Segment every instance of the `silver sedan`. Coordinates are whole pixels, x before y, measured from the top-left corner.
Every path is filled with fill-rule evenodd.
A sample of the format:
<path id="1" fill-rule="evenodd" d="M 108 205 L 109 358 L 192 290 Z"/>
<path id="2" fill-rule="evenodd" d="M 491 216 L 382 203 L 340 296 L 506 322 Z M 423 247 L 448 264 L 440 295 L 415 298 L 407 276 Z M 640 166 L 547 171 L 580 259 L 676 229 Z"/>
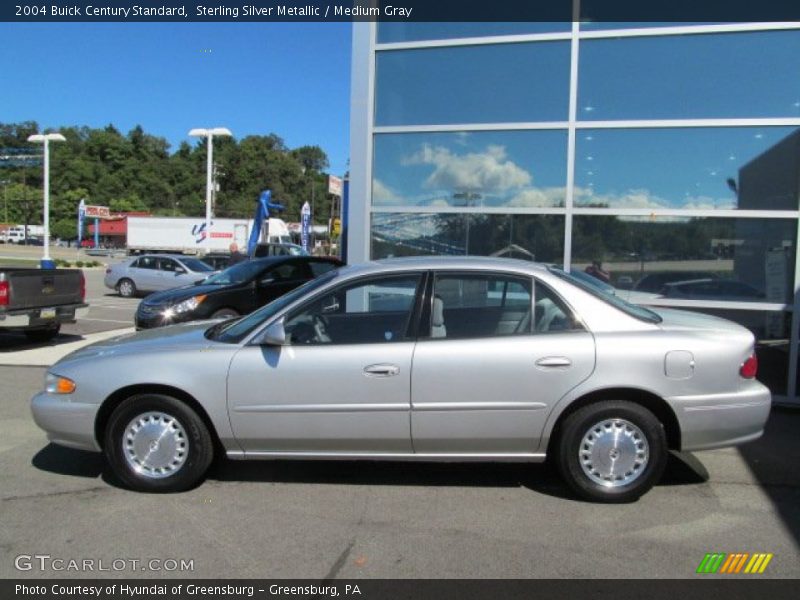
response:
<path id="1" fill-rule="evenodd" d="M 132 297 L 139 294 L 165 290 L 192 284 L 209 276 L 215 272 L 214 268 L 197 258 L 191 256 L 160 254 L 153 254 L 131 258 L 107 268 L 104 279 L 104 285 L 108 288 L 117 291 L 122 297 Z"/>
<path id="2" fill-rule="evenodd" d="M 33 418 L 55 443 L 104 453 L 117 476 L 132 489 L 162 492 L 183 490 L 200 483 L 216 451 L 235 459 L 371 459 L 438 461 L 542 461 L 552 455 L 568 485 L 582 498 L 610 502 L 632 501 L 659 481 L 670 450 L 701 450 L 735 445 L 760 437 L 771 407 L 771 393 L 757 381 L 753 334 L 732 322 L 705 315 L 674 310 L 653 311 L 628 304 L 556 269 L 520 261 L 484 258 L 411 258 L 380 261 L 329 272 L 241 319 L 180 325 L 114 338 L 79 350 L 53 365 L 46 375 L 45 389 L 32 399 Z"/>

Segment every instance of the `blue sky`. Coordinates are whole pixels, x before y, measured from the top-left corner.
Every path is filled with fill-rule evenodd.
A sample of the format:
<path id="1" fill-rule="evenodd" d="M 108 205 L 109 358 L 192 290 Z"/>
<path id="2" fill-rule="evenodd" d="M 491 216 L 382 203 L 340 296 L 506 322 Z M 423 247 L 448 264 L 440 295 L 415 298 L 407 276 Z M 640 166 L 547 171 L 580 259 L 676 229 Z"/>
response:
<path id="1" fill-rule="evenodd" d="M 185 134 L 193 127 L 229 127 L 236 137 L 273 133 L 280 135 L 289 147 L 318 144 L 328 153 L 331 173 L 344 173 L 349 155 L 349 132 L 351 24 L 347 23 L 185 23 L 1 24 L 0 31 L 3 49 L 0 58 L 0 122 L 37 121 L 42 128 L 69 125 L 105 126 L 110 123 L 125 133 L 139 123 L 148 133 L 165 137 L 175 151 L 182 140 L 194 141 Z"/>

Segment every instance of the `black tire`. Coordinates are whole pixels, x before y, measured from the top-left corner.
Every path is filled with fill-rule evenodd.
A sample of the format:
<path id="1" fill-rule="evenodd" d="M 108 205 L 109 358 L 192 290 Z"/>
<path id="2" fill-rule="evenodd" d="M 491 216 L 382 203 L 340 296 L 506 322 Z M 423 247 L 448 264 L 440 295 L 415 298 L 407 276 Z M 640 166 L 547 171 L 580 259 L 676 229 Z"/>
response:
<path id="1" fill-rule="evenodd" d="M 135 283 L 129 278 L 122 278 L 117 284 L 117 290 L 120 296 L 128 298 L 134 297 L 136 295 L 137 291 Z"/>
<path id="2" fill-rule="evenodd" d="M 210 433 L 204 422 L 193 409 L 183 402 L 171 396 L 145 393 L 133 396 L 123 401 L 113 412 L 105 428 L 104 447 L 105 455 L 115 475 L 129 488 L 143 492 L 166 493 L 185 491 L 197 485 L 202 481 L 213 458 L 213 441 Z M 175 420 L 185 433 L 185 439 L 183 463 L 174 472 L 163 475 L 147 474 L 145 466 L 139 471 L 134 469 L 123 446 L 126 442 L 126 430 L 137 418 L 155 414 L 160 414 Z"/>
<path id="3" fill-rule="evenodd" d="M 665 431 L 662 423 L 647 409 L 633 402 L 613 400 L 599 402 L 585 406 L 567 417 L 563 424 L 557 444 L 557 464 L 562 477 L 576 494 L 586 500 L 609 503 L 622 503 L 635 501 L 654 486 L 662 476 L 668 457 L 668 450 Z M 591 450 L 589 446 L 592 442 L 583 439 L 594 431 L 599 431 L 602 436 L 615 427 L 623 427 L 628 444 L 627 449 L 646 449 L 647 459 L 642 467 L 631 466 L 629 473 L 618 475 L 615 481 L 607 478 L 603 484 L 596 480 L 606 476 L 598 470 L 594 474 L 595 480 L 582 467 L 582 456 L 586 457 L 587 469 L 591 470 Z M 638 433 L 632 428 L 625 429 L 622 420 L 639 429 Z M 631 481 L 624 483 L 625 476 L 631 477 Z M 612 449 L 617 452 L 617 441 Z M 605 460 L 603 456 L 597 460 Z M 641 443 L 642 436 L 645 444 Z"/>
<path id="4" fill-rule="evenodd" d="M 222 308 L 213 313 L 211 316 L 212 319 L 224 319 L 237 318 L 241 316 L 236 310 L 229 308 Z"/>
<path id="5" fill-rule="evenodd" d="M 49 341 L 56 337 L 60 331 L 61 324 L 54 325 L 56 326 L 40 329 L 33 329 L 25 330 L 24 332 L 29 341 L 40 343 Z"/>

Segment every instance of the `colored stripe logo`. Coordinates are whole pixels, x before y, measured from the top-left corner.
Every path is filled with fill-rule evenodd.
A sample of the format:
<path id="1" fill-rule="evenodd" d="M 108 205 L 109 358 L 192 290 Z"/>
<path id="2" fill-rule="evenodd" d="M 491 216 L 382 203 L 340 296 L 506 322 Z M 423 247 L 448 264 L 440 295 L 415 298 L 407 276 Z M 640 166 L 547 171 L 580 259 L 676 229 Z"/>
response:
<path id="1" fill-rule="evenodd" d="M 707 553 L 697 568 L 696 573 L 701 574 L 760 574 L 764 572 L 774 555 L 771 553 Z"/>

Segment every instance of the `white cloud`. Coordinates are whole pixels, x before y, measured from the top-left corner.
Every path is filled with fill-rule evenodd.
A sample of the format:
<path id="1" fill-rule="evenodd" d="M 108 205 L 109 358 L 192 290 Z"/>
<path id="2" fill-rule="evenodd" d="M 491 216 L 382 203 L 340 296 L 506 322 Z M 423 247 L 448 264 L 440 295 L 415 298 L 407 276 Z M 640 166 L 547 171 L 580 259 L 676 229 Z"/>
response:
<path id="1" fill-rule="evenodd" d="M 512 207 L 563 207 L 566 195 L 565 188 L 563 187 L 537 188 L 533 187 L 522 190 L 509 200 L 505 205 Z"/>
<path id="2" fill-rule="evenodd" d="M 533 179 L 530 173 L 509 160 L 504 146 L 496 145 L 487 146 L 485 152 L 477 153 L 455 154 L 448 148 L 424 144 L 417 152 L 403 160 L 403 165 L 432 165 L 435 169 L 424 182 L 424 188 L 431 189 L 477 192 L 485 194 L 497 193 L 530 185 Z"/>
<path id="3" fill-rule="evenodd" d="M 372 192 L 373 202 L 377 204 L 396 204 L 401 202 L 402 198 L 380 180 L 376 178 L 373 181 L 373 187 Z"/>

